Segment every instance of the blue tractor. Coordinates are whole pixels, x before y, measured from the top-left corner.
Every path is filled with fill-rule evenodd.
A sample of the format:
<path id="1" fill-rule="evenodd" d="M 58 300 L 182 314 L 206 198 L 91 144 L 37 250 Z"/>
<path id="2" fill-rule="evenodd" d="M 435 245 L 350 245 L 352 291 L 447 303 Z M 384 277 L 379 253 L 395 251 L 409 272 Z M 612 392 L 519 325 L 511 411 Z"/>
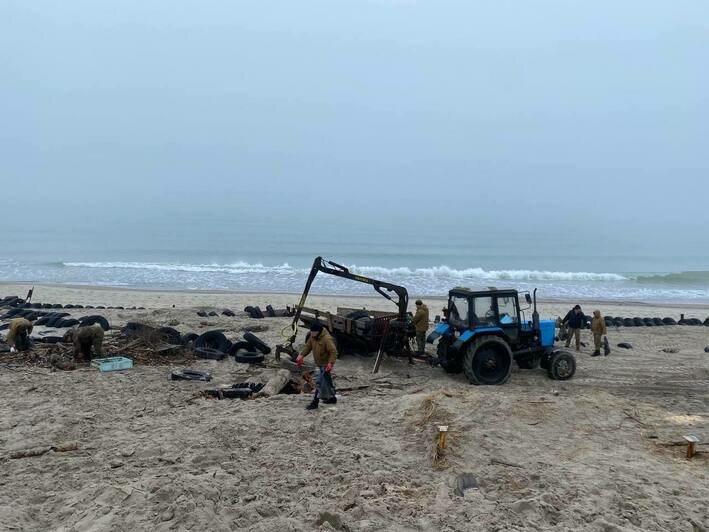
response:
<path id="1" fill-rule="evenodd" d="M 448 305 L 444 312 L 446 321 L 439 324 L 426 340 L 431 344 L 438 340 L 437 361 L 448 373 L 464 373 L 472 384 L 491 385 L 504 384 L 510 377 L 513 359 L 520 368 L 533 369 L 539 366 L 546 369 L 550 378 L 558 380 L 568 380 L 574 375 L 576 366 L 575 359 L 570 352 L 554 349 L 555 333 L 555 320 L 539 320 L 536 304 L 536 288 L 533 302 L 529 292 L 524 293 L 527 307 L 520 309 L 518 290 L 492 288 L 476 291 L 465 288 L 455 288 L 449 291 Z M 533 305 L 532 321 L 526 321 L 524 314 Z"/>

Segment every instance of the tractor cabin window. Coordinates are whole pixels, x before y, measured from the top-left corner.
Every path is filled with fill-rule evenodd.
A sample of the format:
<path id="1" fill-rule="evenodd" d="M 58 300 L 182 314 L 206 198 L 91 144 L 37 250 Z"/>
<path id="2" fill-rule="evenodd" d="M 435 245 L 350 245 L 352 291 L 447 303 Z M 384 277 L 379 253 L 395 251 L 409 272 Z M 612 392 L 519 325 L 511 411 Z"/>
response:
<path id="1" fill-rule="evenodd" d="M 504 326 L 507 325 L 516 325 L 518 322 L 518 314 L 515 303 L 515 299 L 512 297 L 498 297 L 497 301 L 498 305 L 499 321 L 500 325 Z"/>
<path id="2" fill-rule="evenodd" d="M 450 313 L 449 320 L 453 325 L 458 327 L 467 328 L 469 324 L 469 303 L 467 297 L 461 297 L 453 296 L 450 301 L 449 310 Z"/>
<path id="3" fill-rule="evenodd" d="M 492 297 L 476 297 L 474 301 L 474 316 L 475 320 L 474 327 L 484 327 L 495 326 L 497 325 L 495 312 L 493 306 L 493 301 Z"/>

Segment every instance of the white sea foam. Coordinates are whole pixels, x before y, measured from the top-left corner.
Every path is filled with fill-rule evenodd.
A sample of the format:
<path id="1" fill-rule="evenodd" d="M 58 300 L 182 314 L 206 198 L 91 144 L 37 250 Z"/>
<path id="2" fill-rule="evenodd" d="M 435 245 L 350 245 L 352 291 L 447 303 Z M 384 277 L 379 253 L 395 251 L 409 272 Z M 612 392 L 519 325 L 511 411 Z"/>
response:
<path id="1" fill-rule="evenodd" d="M 525 270 L 485 270 L 481 268 L 454 269 L 444 265 L 440 266 L 413 269 L 405 267 L 388 268 L 377 266 L 361 266 L 351 265 L 350 270 L 361 275 L 392 277 L 443 278 L 462 280 L 476 280 L 545 281 L 625 281 L 626 277 L 613 273 L 572 272 Z M 296 274 L 309 271 L 303 268 L 295 268 L 286 263 L 275 266 L 266 266 L 260 263 L 239 262 L 224 264 L 189 264 L 126 262 L 67 262 L 62 264 L 68 267 L 115 269 L 134 269 L 166 271 L 232 273 L 236 274 L 253 273 L 269 273 Z"/>

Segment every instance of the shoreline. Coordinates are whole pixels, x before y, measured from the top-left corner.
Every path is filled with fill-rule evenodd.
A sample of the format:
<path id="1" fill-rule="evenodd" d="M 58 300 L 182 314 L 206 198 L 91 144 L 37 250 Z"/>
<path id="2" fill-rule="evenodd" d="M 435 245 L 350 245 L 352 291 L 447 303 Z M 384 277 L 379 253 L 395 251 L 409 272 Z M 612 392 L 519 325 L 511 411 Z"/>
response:
<path id="1" fill-rule="evenodd" d="M 217 289 L 144 288 L 138 287 L 103 285 L 18 282 L 0 281 L 0 287 L 17 287 L 26 286 L 25 291 L 32 287 L 38 288 L 42 287 L 56 289 L 79 290 L 102 292 L 110 292 L 114 291 L 132 293 L 194 295 L 248 296 L 300 297 L 301 292 L 274 291 L 257 291 Z M 574 299 L 554 298 L 538 298 L 538 303 L 561 304 L 581 303 L 591 305 L 595 304 L 619 306 L 629 306 L 675 308 L 709 309 L 709 303 L 666 301 L 649 301 L 626 299 L 578 298 Z M 309 296 L 331 299 L 339 298 L 346 299 L 370 299 L 378 297 L 373 291 L 372 295 L 355 294 L 320 293 L 311 291 Z M 410 294 L 410 301 L 418 298 L 436 301 L 445 301 L 448 297 L 444 295 L 438 296 Z"/>
<path id="2" fill-rule="evenodd" d="M 122 301 L 133 299 L 149 300 L 162 306 L 173 299 L 180 301 L 180 306 L 208 306 L 210 296 L 223 303 L 237 301 L 249 304 L 261 304 L 264 300 L 289 301 L 291 305 L 296 304 L 301 293 L 277 291 L 276 292 L 205 289 L 186 290 L 182 289 L 143 288 L 137 287 L 49 283 L 14 282 L 0 281 L 0 296 L 9 295 L 25 296 L 27 291 L 34 285 L 34 300 L 41 302 L 56 302 L 48 299 L 53 297 L 57 298 L 77 297 L 85 301 L 72 301 L 72 303 L 92 303 L 101 296 Z M 578 303 L 587 306 L 597 305 L 606 307 L 685 310 L 690 311 L 709 310 L 709 303 L 685 302 L 673 302 L 603 299 L 576 299 L 538 298 L 538 304 L 556 306 Z M 357 294 L 339 294 L 311 292 L 308 297 L 332 304 L 335 300 L 344 302 L 387 301 L 373 291 L 371 295 Z M 410 303 L 419 298 L 434 302 L 444 302 L 448 298 L 444 295 L 438 296 L 424 296 L 409 294 Z M 186 305 L 190 298 L 194 300 L 192 305 Z"/>

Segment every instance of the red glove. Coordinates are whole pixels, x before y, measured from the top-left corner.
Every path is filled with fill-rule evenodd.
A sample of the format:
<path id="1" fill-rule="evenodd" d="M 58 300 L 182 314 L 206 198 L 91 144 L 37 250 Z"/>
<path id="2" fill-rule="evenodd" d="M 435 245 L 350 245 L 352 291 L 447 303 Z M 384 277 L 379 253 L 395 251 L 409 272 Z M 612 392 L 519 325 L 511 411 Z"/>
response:
<path id="1" fill-rule="evenodd" d="M 296 366 L 299 368 L 303 366 L 304 362 L 304 356 L 300 355 L 299 355 L 296 360 Z"/>
<path id="2" fill-rule="evenodd" d="M 330 373 L 332 370 L 334 365 L 332 362 L 328 362 L 328 363 L 325 368 L 325 372 L 328 373 Z"/>

